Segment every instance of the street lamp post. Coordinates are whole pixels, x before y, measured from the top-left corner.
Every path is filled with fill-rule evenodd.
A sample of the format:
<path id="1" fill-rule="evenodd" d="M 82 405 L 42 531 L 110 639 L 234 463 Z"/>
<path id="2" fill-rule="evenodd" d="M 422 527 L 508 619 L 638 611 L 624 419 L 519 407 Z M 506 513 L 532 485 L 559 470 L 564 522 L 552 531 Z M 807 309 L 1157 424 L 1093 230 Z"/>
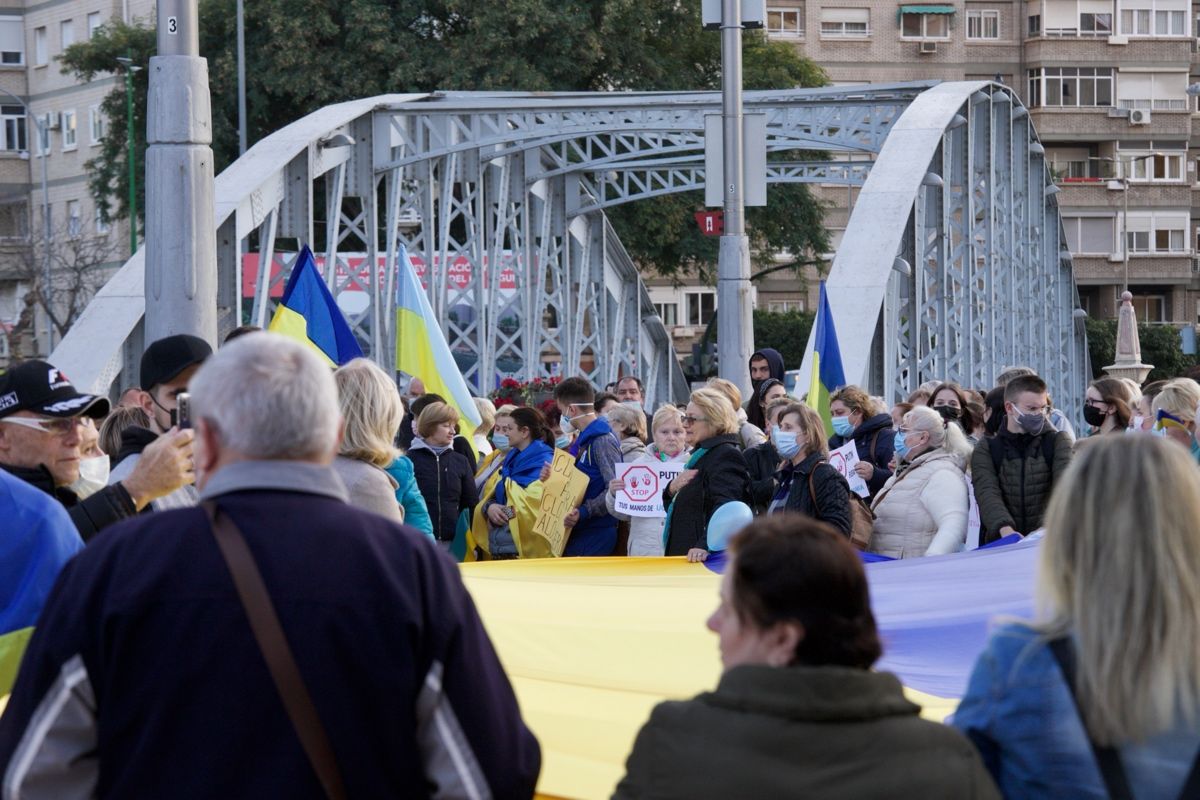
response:
<path id="1" fill-rule="evenodd" d="M 49 212 L 47 160 L 48 152 L 42 149 L 43 138 L 48 136 L 43 121 L 34 116 L 25 102 L 10 91 L 0 88 L 0 93 L 12 99 L 24 108 L 27 120 L 33 124 L 41 156 L 41 182 L 44 235 L 43 254 L 43 278 L 45 285 L 45 293 L 43 300 L 46 319 L 47 353 L 53 346 L 53 323 L 50 318 L 50 294 L 52 281 L 50 244 L 51 238 L 51 222 Z M 26 152 L 33 152 L 30 148 Z"/>
<path id="2" fill-rule="evenodd" d="M 1123 285 L 1123 294 L 1129 290 L 1129 256 L 1128 225 L 1128 202 L 1130 185 L 1129 176 L 1133 164 L 1162 154 L 1157 152 L 1127 159 L 1104 157 L 1090 157 L 1090 160 L 1103 161 L 1120 165 L 1120 176 L 1109 180 L 1106 187 L 1112 190 L 1122 190 L 1123 202 L 1122 225 Z"/>
<path id="3" fill-rule="evenodd" d="M 127 124 L 128 197 L 128 202 L 130 226 L 130 258 L 137 252 L 137 213 L 136 190 L 136 157 L 133 94 L 133 75 L 143 68 L 134 64 L 131 52 L 128 57 L 118 57 L 117 61 L 124 67 L 125 73 Z"/>

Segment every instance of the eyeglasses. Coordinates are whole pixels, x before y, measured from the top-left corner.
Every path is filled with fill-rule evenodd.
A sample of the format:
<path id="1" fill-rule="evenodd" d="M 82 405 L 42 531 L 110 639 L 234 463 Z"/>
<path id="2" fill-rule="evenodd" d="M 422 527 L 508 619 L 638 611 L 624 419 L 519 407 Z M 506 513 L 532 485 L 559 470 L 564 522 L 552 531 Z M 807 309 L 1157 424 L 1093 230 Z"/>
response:
<path id="1" fill-rule="evenodd" d="M 44 418 L 7 417 L 0 419 L 0 422 L 19 425 L 55 435 L 64 436 L 73 432 L 77 426 L 83 424 L 83 417 L 74 417 L 62 419 Z"/>
<path id="2" fill-rule="evenodd" d="M 1168 427 L 1174 427 L 1182 429 L 1186 431 L 1187 427 L 1184 421 L 1169 412 L 1160 409 L 1156 414 L 1155 430 L 1163 430 Z"/>
<path id="3" fill-rule="evenodd" d="M 690 426 L 697 422 L 707 422 L 707 419 L 703 417 L 696 417 L 689 415 L 682 415 L 681 420 L 684 426 Z"/>
<path id="4" fill-rule="evenodd" d="M 1090 398 L 1085 398 L 1085 405 L 1089 405 L 1100 409 L 1104 409 L 1108 404 L 1108 403 L 1102 400 L 1097 400 Z"/>

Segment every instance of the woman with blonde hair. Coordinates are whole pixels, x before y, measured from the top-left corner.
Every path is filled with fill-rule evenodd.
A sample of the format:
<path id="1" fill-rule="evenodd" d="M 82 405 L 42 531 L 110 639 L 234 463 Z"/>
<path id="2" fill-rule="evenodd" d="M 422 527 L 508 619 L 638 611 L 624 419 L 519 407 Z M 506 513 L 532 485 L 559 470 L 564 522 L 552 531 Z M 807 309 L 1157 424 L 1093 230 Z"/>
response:
<path id="1" fill-rule="evenodd" d="M 1195 460 L 1200 461 L 1200 446 L 1195 442 L 1194 435 L 1196 430 L 1195 417 L 1197 409 L 1200 405 L 1200 385 L 1190 378 L 1179 378 L 1169 381 L 1154 398 L 1151 406 L 1155 418 L 1154 433 L 1187 447 Z"/>
<path id="2" fill-rule="evenodd" d="M 960 426 L 929 406 L 918 406 L 906 413 L 895 435 L 896 471 L 876 497 L 872 508 L 876 518 L 868 551 L 893 558 L 905 558 L 945 554 L 960 551 L 966 539 L 969 500 L 964 471 L 971 449 Z"/>
<path id="3" fill-rule="evenodd" d="M 828 463 L 829 452 L 823 423 L 816 411 L 806 405 L 794 403 L 785 407 L 779 412 L 777 425 L 772 430 L 773 444 L 785 463 L 777 474 L 777 488 L 767 513 L 792 511 L 827 523 L 849 538 L 852 525 L 848 484 L 841 474 Z"/>
<path id="4" fill-rule="evenodd" d="M 430 511 L 434 537 L 441 547 L 449 550 L 454 540 L 460 512 L 472 510 L 479 499 L 472 466 L 466 457 L 453 449 L 459 417 L 457 410 L 443 402 L 436 402 L 423 407 L 416 421 L 416 435 L 407 455 L 413 464 L 416 481 Z"/>
<path id="5" fill-rule="evenodd" d="M 1031 798 L 1125 797 L 1168 798 L 1200 796 L 1197 750 L 1200 746 L 1200 496 L 1200 476 L 1182 449 L 1150 437 L 1101 437 L 1079 451 L 1051 498 L 1041 550 L 1036 593 L 1040 615 L 1037 623 L 1013 623 L 998 628 L 978 661 L 953 723 L 974 741 L 1005 797 Z"/>
<path id="6" fill-rule="evenodd" d="M 488 436 L 493 430 L 497 413 L 496 407 L 490 399 L 477 397 L 473 401 L 481 418 L 481 422 L 472 435 L 472 441 L 479 456 L 483 457 L 492 453 L 494 448 Z"/>
<path id="7" fill-rule="evenodd" d="M 618 403 L 609 405 L 603 413 L 609 422 L 620 443 L 622 463 L 630 463 L 637 460 L 646 454 L 646 415 L 640 410 Z"/>
<path id="8" fill-rule="evenodd" d="M 399 484 L 386 470 L 398 455 L 392 439 L 404 414 L 396 385 L 377 365 L 365 358 L 357 358 L 337 369 L 334 376 L 344 428 L 338 455 L 333 463 L 333 468 L 347 488 L 351 504 L 400 522 L 405 520 L 395 494 Z"/>
<path id="9" fill-rule="evenodd" d="M 750 502 L 749 477 L 738 431 L 740 425 L 738 415 L 726 396 L 712 387 L 693 391 L 682 421 L 686 444 L 692 451 L 683 470 L 662 492 L 663 505 L 667 510 L 663 534 L 665 555 L 686 555 L 689 561 L 704 561 L 708 558 L 707 525 L 716 509 L 730 501 Z"/>
<path id="10" fill-rule="evenodd" d="M 741 393 L 737 386 L 728 380 L 720 378 L 712 378 L 707 381 L 706 387 L 715 390 L 727 399 L 734 410 L 738 421 L 737 431 L 740 441 L 740 445 L 743 450 L 753 447 L 767 440 L 762 429 L 750 422 L 743 406 Z"/>

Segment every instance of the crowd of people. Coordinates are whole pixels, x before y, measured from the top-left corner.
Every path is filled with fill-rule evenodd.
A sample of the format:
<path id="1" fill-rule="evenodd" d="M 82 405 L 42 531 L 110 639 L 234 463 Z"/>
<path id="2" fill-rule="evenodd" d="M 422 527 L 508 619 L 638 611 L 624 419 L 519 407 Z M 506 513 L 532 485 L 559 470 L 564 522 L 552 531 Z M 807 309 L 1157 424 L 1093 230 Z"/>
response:
<path id="1" fill-rule="evenodd" d="M 557 381 L 549 408 L 475 401 L 482 425 L 466 431 L 460 409 L 412 378 L 401 393 L 394 377 L 364 358 L 331 370 L 306 348 L 272 334 L 240 330 L 216 352 L 195 336 L 170 336 L 147 346 L 136 383 L 113 409 L 107 397 L 80 391 L 49 362 L 24 361 L 0 376 L 0 489 L 6 530 L 42 544 L 22 547 L 22 603 L 34 633 L 0 729 L 0 764 L 7 796 L 36 796 L 40 786 L 74 795 L 531 796 L 541 755 L 452 560 L 593 556 L 710 558 L 709 522 L 726 503 L 744 503 L 756 519 L 733 538 L 712 628 L 726 669 L 715 692 L 657 708 L 637 739 L 617 797 L 879 796 L 1024 797 L 1188 797 L 1200 792 L 1198 597 L 1200 593 L 1200 385 L 1188 377 L 1148 384 L 1103 377 L 1086 388 L 1082 438 L 1053 403 L 1044 380 L 1027 367 L 1006 368 L 993 388 L 932 381 L 892 406 L 854 385 L 835 388 L 827 419 L 785 388 L 783 359 L 769 348 L 750 357 L 750 387 L 715 378 L 692 391 L 686 404 L 648 408 L 643 380 L 630 374 L 603 391 L 581 376 Z M 952 727 L 921 721 L 894 676 L 870 671 L 881 652 L 860 552 L 897 559 L 949 554 L 1043 531 L 1039 621 L 1001 627 L 981 657 Z M 534 532 L 552 464 L 561 452 L 587 480 L 581 501 L 564 514 L 565 545 L 556 553 Z M 622 464 L 672 468 L 657 517 L 622 513 Z M 264 740 L 272 743 L 259 770 L 238 767 Z"/>

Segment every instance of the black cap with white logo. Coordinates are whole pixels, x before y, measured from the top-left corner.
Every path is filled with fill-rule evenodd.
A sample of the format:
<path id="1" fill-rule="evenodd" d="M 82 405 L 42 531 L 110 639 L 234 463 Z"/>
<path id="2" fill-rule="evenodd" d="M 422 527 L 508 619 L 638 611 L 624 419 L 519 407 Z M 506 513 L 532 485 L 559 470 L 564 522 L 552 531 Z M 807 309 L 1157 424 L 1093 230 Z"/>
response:
<path id="1" fill-rule="evenodd" d="M 21 411 L 27 411 L 51 417 L 66 418 L 84 415 L 99 419 L 107 415 L 110 407 L 108 399 L 101 396 L 79 393 L 62 372 L 44 361 L 30 360 L 16 365 L 0 376 L 0 418 Z"/>

